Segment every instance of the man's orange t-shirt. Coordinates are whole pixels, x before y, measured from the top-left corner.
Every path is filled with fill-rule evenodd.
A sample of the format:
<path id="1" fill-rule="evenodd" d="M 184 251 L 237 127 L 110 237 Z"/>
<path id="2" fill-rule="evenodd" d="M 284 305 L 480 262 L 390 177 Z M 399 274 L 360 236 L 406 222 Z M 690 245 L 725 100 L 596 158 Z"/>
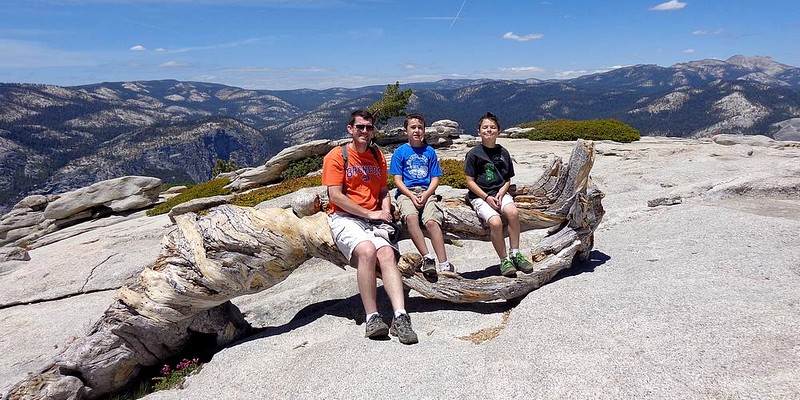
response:
<path id="1" fill-rule="evenodd" d="M 371 211 L 379 210 L 381 205 L 379 199 L 381 190 L 387 186 L 388 175 L 385 158 L 381 151 L 376 151 L 379 159 L 375 159 L 371 150 L 361 153 L 356 152 L 352 147 L 348 147 L 348 165 L 344 166 L 343 154 L 341 146 L 337 146 L 329 151 L 323 160 L 322 185 L 327 186 L 343 186 L 344 193 L 359 206 Z M 327 213 L 344 210 L 338 207 L 335 203 L 331 202 Z"/>

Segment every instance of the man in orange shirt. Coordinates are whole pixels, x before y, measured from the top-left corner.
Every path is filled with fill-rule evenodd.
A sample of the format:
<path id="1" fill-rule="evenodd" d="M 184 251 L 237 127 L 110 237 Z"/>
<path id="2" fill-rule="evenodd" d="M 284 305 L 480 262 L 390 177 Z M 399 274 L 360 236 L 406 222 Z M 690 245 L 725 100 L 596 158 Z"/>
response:
<path id="1" fill-rule="evenodd" d="M 329 199 L 328 220 L 334 241 L 351 266 L 357 269 L 357 281 L 366 316 L 365 336 L 371 338 L 385 337 L 389 334 L 397 336 L 402 344 L 418 343 L 418 338 L 411 326 L 410 318 L 405 309 L 402 278 L 397 265 L 398 250 L 389 240 L 385 230 L 379 228 L 379 224 L 392 222 L 388 192 L 386 160 L 381 152 L 370 146 L 375 133 L 374 116 L 366 110 L 356 110 L 351 114 L 347 128 L 354 141 L 347 144 L 347 165 L 344 165 L 343 147 L 335 147 L 323 159 L 322 185 L 327 186 Z M 380 269 L 381 279 L 394 311 L 391 328 L 385 323 L 377 310 L 377 269 Z"/>

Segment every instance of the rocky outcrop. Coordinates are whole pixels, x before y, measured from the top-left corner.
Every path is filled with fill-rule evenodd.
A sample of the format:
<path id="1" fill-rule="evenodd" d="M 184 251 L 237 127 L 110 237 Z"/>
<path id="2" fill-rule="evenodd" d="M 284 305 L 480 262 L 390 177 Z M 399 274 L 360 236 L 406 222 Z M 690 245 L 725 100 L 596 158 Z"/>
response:
<path id="1" fill-rule="evenodd" d="M 312 156 L 318 156 L 326 154 L 331 148 L 340 145 L 349 141 L 349 139 L 343 139 L 341 140 L 317 140 L 291 147 L 286 148 L 269 160 L 263 165 L 255 168 L 241 169 L 232 173 L 224 174 L 230 178 L 230 182 L 226 187 L 233 191 L 238 192 L 260 186 L 275 182 L 281 179 L 281 173 L 288 167 L 291 162 L 303 159 Z"/>
<path id="2" fill-rule="evenodd" d="M 36 241 L 46 235 L 77 223 L 102 216 L 127 212 L 148 207 L 157 202 L 162 182 L 157 178 L 137 176 L 127 176 L 99 182 L 92 185 L 59 195 L 34 195 L 26 197 L 16 204 L 9 213 L 0 218 L 0 245 L 13 244 L 30 248 L 36 247 Z"/>
<path id="3" fill-rule="evenodd" d="M 436 148 L 444 146 L 448 146 L 452 144 L 454 138 L 458 138 L 463 132 L 459 127 L 458 122 L 446 119 L 435 121 L 429 126 L 425 128 L 426 143 Z M 398 127 L 386 131 L 376 138 L 378 144 L 382 146 L 388 146 L 400 144 L 407 142 L 407 136 L 403 127 Z"/>

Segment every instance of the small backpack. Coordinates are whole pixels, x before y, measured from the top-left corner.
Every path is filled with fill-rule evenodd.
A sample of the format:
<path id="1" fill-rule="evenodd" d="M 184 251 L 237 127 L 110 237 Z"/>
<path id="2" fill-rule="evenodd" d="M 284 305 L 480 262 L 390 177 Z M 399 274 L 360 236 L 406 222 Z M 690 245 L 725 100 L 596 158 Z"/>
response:
<path id="1" fill-rule="evenodd" d="M 346 175 L 346 170 L 348 166 L 348 143 L 341 145 L 343 158 L 343 168 Z M 377 146 L 370 144 L 368 147 L 372 153 L 373 157 L 377 163 L 379 161 L 378 150 Z"/>

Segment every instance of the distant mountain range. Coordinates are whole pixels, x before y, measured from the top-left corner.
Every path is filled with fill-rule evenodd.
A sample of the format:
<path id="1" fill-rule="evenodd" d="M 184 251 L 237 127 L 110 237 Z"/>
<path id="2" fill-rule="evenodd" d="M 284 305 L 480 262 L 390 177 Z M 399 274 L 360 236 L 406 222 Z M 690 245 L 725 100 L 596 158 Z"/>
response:
<path id="1" fill-rule="evenodd" d="M 287 146 L 322 138 L 342 138 L 347 118 L 353 109 L 369 106 L 380 98 L 386 86 L 316 90 L 251 90 L 210 83 L 164 80 L 104 83 L 71 87 L 10 83 L 0 84 L 0 212 L 29 193 L 56 193 L 84 186 L 103 179 L 133 174 L 159 177 L 169 182 L 195 182 L 208 179 L 216 158 L 232 159 L 240 166 L 256 166 Z M 424 113 L 429 123 L 441 119 L 455 120 L 468 134 L 473 132 L 477 117 L 489 110 L 499 115 L 504 128 L 535 120 L 562 118 L 575 119 L 616 118 L 640 130 L 643 135 L 698 137 L 721 133 L 780 135 L 779 129 L 798 130 L 800 113 L 800 68 L 781 64 L 768 57 L 733 56 L 727 60 L 702 60 L 666 67 L 638 65 L 567 80 L 442 80 L 436 82 L 401 84 L 401 88 L 414 90 L 408 110 Z"/>

